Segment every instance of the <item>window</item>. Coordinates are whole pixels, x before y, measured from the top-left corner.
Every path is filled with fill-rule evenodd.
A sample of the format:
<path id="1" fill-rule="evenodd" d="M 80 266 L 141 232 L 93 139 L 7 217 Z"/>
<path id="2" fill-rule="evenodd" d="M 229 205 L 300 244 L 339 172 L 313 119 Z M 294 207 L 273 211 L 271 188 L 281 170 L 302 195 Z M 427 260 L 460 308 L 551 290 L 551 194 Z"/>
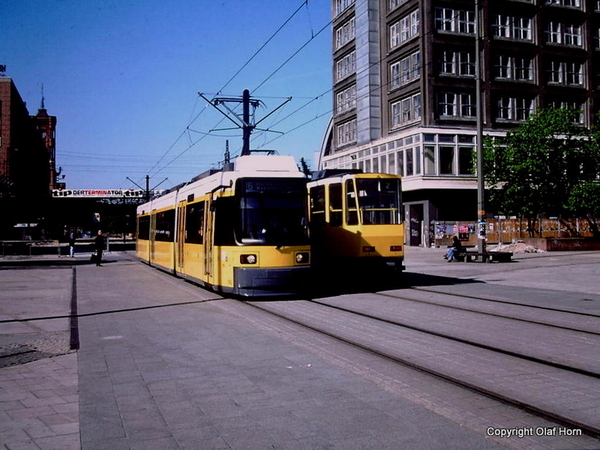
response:
<path id="1" fill-rule="evenodd" d="M 499 55 L 495 57 L 494 72 L 496 79 L 504 79 L 518 81 L 533 81 L 533 61 L 529 58 L 524 58 L 512 57 L 504 55 Z"/>
<path id="2" fill-rule="evenodd" d="M 474 161 L 476 160 L 474 154 L 474 147 L 462 147 L 462 146 L 458 148 L 458 175 L 471 175 L 475 174 L 475 167 Z"/>
<path id="3" fill-rule="evenodd" d="M 389 11 L 392 11 L 397 8 L 401 5 L 407 2 L 409 0 L 389 0 Z"/>
<path id="4" fill-rule="evenodd" d="M 150 240 L 150 216 L 140 216 L 138 218 L 137 231 L 137 235 L 138 239 L 143 240 Z"/>
<path id="5" fill-rule="evenodd" d="M 338 15 L 345 11 L 347 9 L 354 4 L 355 0 L 336 0 L 336 15 Z"/>
<path id="6" fill-rule="evenodd" d="M 356 193 L 354 187 L 354 180 L 348 179 L 346 182 L 346 221 L 348 225 L 358 225 L 358 212 L 356 200 Z"/>
<path id="7" fill-rule="evenodd" d="M 353 109 L 356 108 L 356 85 L 353 85 L 348 88 L 336 94 L 336 113 L 340 114 Z"/>
<path id="8" fill-rule="evenodd" d="M 335 226 L 341 226 L 343 221 L 343 204 L 342 187 L 341 183 L 334 183 L 329 185 L 329 221 L 330 225 Z"/>
<path id="9" fill-rule="evenodd" d="M 438 31 L 463 34 L 475 34 L 475 11 L 457 10 L 446 8 L 436 8 L 435 13 L 435 27 Z"/>
<path id="10" fill-rule="evenodd" d="M 413 11 L 413 12 L 404 17 L 397 22 L 390 26 L 390 48 L 395 48 L 407 41 L 415 37 L 419 34 L 420 27 L 419 18 L 419 11 Z"/>
<path id="11" fill-rule="evenodd" d="M 418 121 L 421 117 L 421 94 L 417 94 L 396 102 L 391 105 L 391 125 L 393 129 L 411 122 Z"/>
<path id="12" fill-rule="evenodd" d="M 185 238 L 185 242 L 188 243 L 202 244 L 204 236 L 204 218 L 205 202 L 200 202 L 198 203 L 190 204 L 186 206 Z"/>
<path id="13" fill-rule="evenodd" d="M 580 124 L 584 124 L 584 117 L 585 103 L 583 102 L 562 100 L 549 101 L 549 107 L 557 109 L 572 109 L 578 112 L 574 119 L 574 123 Z"/>
<path id="14" fill-rule="evenodd" d="M 550 61 L 547 72 L 548 76 L 548 83 L 553 83 L 557 84 L 570 85 L 583 86 L 583 64 L 578 62 Z"/>
<path id="15" fill-rule="evenodd" d="M 440 73 L 443 75 L 468 76 L 475 76 L 475 56 L 474 52 L 466 51 L 460 51 L 447 50 L 442 51 L 440 65 Z"/>
<path id="16" fill-rule="evenodd" d="M 356 71 L 356 52 L 354 51 L 346 55 L 339 60 L 336 65 L 336 71 L 337 81 L 341 80 L 352 74 Z"/>
<path id="17" fill-rule="evenodd" d="M 356 190 L 358 194 L 358 201 L 361 223 L 365 225 L 374 224 L 397 224 L 401 223 L 401 191 L 399 179 L 364 179 L 360 178 L 356 180 Z"/>
<path id="18" fill-rule="evenodd" d="M 497 118 L 501 120 L 520 121 L 525 121 L 533 112 L 533 100 L 519 97 L 501 97 L 497 103 Z"/>
<path id="19" fill-rule="evenodd" d="M 404 152 L 405 151 L 401 150 L 397 152 L 397 159 L 396 157 L 397 163 L 397 172 L 395 172 L 399 175 L 404 176 Z"/>
<path id="20" fill-rule="evenodd" d="M 546 0 L 546 4 L 549 5 L 555 5 L 568 7 L 581 8 L 581 0 Z"/>
<path id="21" fill-rule="evenodd" d="M 547 24 L 546 33 L 546 39 L 547 43 L 582 47 L 582 42 L 581 27 L 576 25 L 557 22 L 552 21 Z"/>
<path id="22" fill-rule="evenodd" d="M 172 242 L 174 241 L 174 239 L 175 209 L 171 209 L 166 211 L 157 213 L 156 216 L 156 229 L 154 230 L 155 236 L 155 241 Z"/>
<path id="23" fill-rule="evenodd" d="M 350 144 L 356 142 L 357 126 L 356 119 L 348 121 L 342 124 L 337 127 L 337 142 L 339 146 L 344 145 Z"/>
<path id="24" fill-rule="evenodd" d="M 503 38 L 517 40 L 532 41 L 532 22 L 530 18 L 515 17 L 504 15 L 496 15 L 492 24 L 492 31 L 494 36 L 498 38 Z"/>
<path id="25" fill-rule="evenodd" d="M 417 52 L 395 63 L 390 66 L 390 87 L 393 89 L 401 86 L 417 79 L 420 77 L 420 52 Z"/>
<path id="26" fill-rule="evenodd" d="M 440 175 L 450 175 L 454 173 L 454 168 L 455 146 L 440 146 L 439 150 L 440 160 Z"/>
<path id="27" fill-rule="evenodd" d="M 441 92 L 438 96 L 438 107 L 440 118 L 471 118 L 476 116 L 476 107 L 473 95 L 468 93 Z"/>
<path id="28" fill-rule="evenodd" d="M 336 31 L 336 49 L 340 48 L 355 38 L 355 19 L 353 16 L 350 20 L 345 23 L 339 28 Z"/>
<path id="29" fill-rule="evenodd" d="M 317 224 L 321 225 L 325 223 L 325 186 L 321 185 L 322 186 L 316 186 L 310 189 L 310 206 L 311 222 Z"/>

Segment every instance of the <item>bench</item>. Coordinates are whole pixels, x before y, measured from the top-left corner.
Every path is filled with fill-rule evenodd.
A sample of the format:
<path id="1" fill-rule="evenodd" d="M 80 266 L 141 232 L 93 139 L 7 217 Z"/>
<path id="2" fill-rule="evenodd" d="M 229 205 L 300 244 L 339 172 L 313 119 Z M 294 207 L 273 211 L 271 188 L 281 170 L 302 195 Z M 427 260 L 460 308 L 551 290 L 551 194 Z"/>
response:
<path id="1" fill-rule="evenodd" d="M 483 262 L 510 262 L 513 254 L 512 252 L 473 252 L 466 251 L 458 253 L 454 256 L 458 261 L 462 261 L 471 262 L 480 260 Z"/>

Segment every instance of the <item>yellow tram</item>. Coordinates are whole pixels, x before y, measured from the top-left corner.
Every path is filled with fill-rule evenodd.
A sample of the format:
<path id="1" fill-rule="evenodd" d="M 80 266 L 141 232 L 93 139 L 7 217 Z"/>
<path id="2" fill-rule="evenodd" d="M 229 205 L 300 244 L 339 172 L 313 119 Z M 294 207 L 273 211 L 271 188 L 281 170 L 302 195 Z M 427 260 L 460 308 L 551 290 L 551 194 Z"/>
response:
<path id="1" fill-rule="evenodd" d="M 326 170 L 314 174 L 312 180 L 307 185 L 309 193 L 309 217 L 313 263 L 317 267 L 331 267 L 378 268 L 382 266 L 388 266 L 397 271 L 403 270 L 405 229 L 403 221 L 401 194 L 401 176 L 377 173 L 365 173 L 355 170 Z"/>
<path id="2" fill-rule="evenodd" d="M 299 293 L 308 283 L 310 264 L 310 253 L 306 204 L 306 179 L 291 156 L 251 155 L 238 157 L 231 170 L 210 171 L 197 177 L 190 182 L 180 185 L 137 208 L 137 224 L 138 228 L 137 255 L 142 261 L 217 291 L 243 296 L 293 295 Z"/>

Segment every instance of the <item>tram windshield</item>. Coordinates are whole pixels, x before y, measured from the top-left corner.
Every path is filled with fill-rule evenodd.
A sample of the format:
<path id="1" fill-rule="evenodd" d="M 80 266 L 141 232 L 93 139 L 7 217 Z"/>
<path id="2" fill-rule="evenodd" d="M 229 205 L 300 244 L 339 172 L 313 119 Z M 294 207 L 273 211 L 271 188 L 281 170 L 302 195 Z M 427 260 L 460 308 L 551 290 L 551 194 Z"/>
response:
<path id="1" fill-rule="evenodd" d="M 244 245 L 273 245 L 279 247 L 287 245 L 304 245 L 308 243 L 307 213 L 306 198 L 306 179 L 273 179 L 244 179 L 239 181 L 241 184 L 239 204 L 240 212 L 240 219 L 235 231 L 237 243 Z"/>
<path id="2" fill-rule="evenodd" d="M 356 178 L 356 186 L 358 194 L 358 202 L 361 220 L 362 224 L 400 224 L 402 219 L 401 214 L 401 207 L 400 180 L 396 179 Z"/>

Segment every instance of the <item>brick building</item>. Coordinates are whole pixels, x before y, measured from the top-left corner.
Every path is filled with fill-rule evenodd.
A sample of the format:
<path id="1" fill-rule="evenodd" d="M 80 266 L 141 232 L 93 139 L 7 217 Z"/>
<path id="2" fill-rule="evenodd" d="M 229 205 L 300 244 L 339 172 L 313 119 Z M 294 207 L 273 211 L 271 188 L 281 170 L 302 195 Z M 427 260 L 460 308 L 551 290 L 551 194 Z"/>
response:
<path id="1" fill-rule="evenodd" d="M 2 219 L 0 223 L 0 239 L 23 236 L 14 229 L 16 224 L 41 224 L 48 211 L 51 190 L 55 182 L 55 137 L 56 117 L 48 115 L 43 103 L 36 116 L 31 116 L 12 79 L 0 74 L 0 205 L 2 209 Z"/>
<path id="2" fill-rule="evenodd" d="M 474 220 L 476 216 L 476 175 L 471 160 L 476 144 L 478 103 L 482 104 L 484 135 L 502 135 L 542 107 L 573 107 L 581 111 L 577 119 L 582 125 L 591 126 L 600 108 L 600 0 L 479 0 L 482 92 L 476 92 L 476 23 L 475 0 L 332 0 L 334 113 L 320 156 L 319 168 L 360 168 L 368 172 L 386 172 L 402 175 L 410 245 L 429 245 L 431 220 Z"/>

